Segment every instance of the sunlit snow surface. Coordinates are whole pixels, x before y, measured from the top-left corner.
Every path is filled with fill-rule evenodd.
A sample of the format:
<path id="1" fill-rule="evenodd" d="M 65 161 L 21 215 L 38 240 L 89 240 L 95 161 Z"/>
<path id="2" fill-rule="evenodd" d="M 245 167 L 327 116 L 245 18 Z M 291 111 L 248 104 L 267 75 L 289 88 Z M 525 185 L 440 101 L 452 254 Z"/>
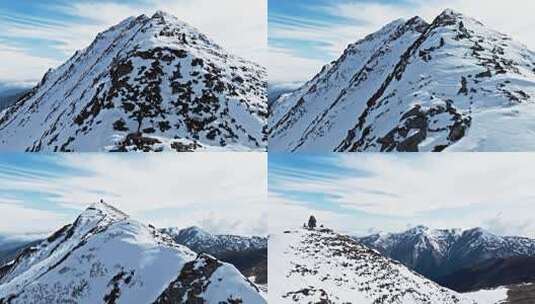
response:
<path id="1" fill-rule="evenodd" d="M 0 303 L 33 303 L 37 304 L 74 303 L 182 303 L 183 299 L 176 299 L 177 294 L 183 293 L 209 304 L 231 303 L 230 300 L 241 300 L 245 303 L 266 304 L 264 297 L 255 285 L 242 276 L 234 266 L 218 261 L 211 257 L 203 255 L 198 255 L 185 246 L 179 245 L 152 227 L 135 221 L 120 211 L 104 203 L 98 203 L 89 208 L 79 216 L 74 223 L 60 230 L 41 243 L 27 250 L 9 264 L 0 267 Z M 172 302 L 160 301 L 164 293 Z M 173 287 L 172 281 L 176 283 L 175 292 L 168 292 Z M 184 272 L 184 267 L 190 267 L 192 271 Z"/>
<path id="2" fill-rule="evenodd" d="M 499 288 L 486 290 L 475 291 L 477 292 L 464 293 L 464 295 L 473 299 L 480 304 L 497 304 L 504 303 L 507 298 L 507 293 L 508 289 L 504 287 Z"/>
<path id="3" fill-rule="evenodd" d="M 0 151 L 77 151 L 86 152 L 109 151 L 215 151 L 226 150 L 265 151 L 267 144 L 264 131 L 267 119 L 266 73 L 263 67 L 228 53 L 196 29 L 163 12 L 158 12 L 151 17 L 143 15 L 129 18 L 99 34 L 90 46 L 76 53 L 62 65 L 49 71 L 30 93 L 10 108 L 0 113 Z"/>
<path id="4" fill-rule="evenodd" d="M 328 65 L 315 77 L 298 90 L 280 97 L 272 106 L 269 124 L 269 145 L 271 151 L 316 152 L 338 151 L 342 152 L 369 151 L 444 151 L 504 151 L 533 150 L 535 141 L 533 115 L 535 104 L 535 53 L 510 37 L 490 29 L 478 21 L 447 9 L 429 25 L 421 19 L 397 20 L 347 48 L 339 59 Z"/>
<path id="5" fill-rule="evenodd" d="M 323 300 L 327 303 L 357 303 L 361 304 L 382 302 L 387 303 L 414 304 L 423 303 L 456 303 L 460 304 L 476 303 L 469 298 L 440 286 L 411 271 L 404 266 L 382 256 L 377 252 L 366 247 L 347 237 L 326 229 L 312 231 L 303 229 L 299 229 L 271 235 L 269 241 L 269 268 L 268 272 L 269 288 L 269 303 L 316 303 Z"/>
<path id="6" fill-rule="evenodd" d="M 449 147 L 446 151 L 492 152 L 508 151 L 512 152 L 535 151 L 535 104 L 523 104 L 521 105 L 492 109 L 473 114 L 473 123 L 466 136 L 457 143 Z"/>

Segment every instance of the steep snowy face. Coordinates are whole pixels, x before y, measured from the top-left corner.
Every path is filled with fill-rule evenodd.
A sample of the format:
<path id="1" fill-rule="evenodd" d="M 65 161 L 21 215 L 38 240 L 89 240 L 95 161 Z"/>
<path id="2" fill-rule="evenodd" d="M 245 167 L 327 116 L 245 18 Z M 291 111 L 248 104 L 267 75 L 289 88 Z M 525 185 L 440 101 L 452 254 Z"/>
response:
<path id="1" fill-rule="evenodd" d="M 432 279 L 438 279 L 463 268 L 473 266 L 491 259 L 519 256 L 535 256 L 535 240 L 521 237 L 498 236 L 480 228 L 469 229 L 462 231 L 458 229 L 444 230 L 435 230 L 420 226 L 401 233 L 377 234 L 357 239 L 364 244 L 379 251 L 383 254 L 402 263 L 412 269 Z"/>
<path id="2" fill-rule="evenodd" d="M 271 150 L 279 151 L 314 150 L 314 146 L 321 150 L 321 145 L 332 145 L 333 135 L 339 133 L 338 137 L 345 136 L 347 129 L 351 127 L 352 119 L 332 119 L 338 115 L 351 117 L 352 113 L 362 111 L 362 103 L 345 97 L 351 91 L 358 91 L 358 94 L 369 94 L 373 87 L 379 84 L 399 58 L 399 52 L 413 43 L 426 27 L 426 23 L 419 18 L 414 18 L 408 21 L 397 20 L 387 25 L 378 31 L 349 46 L 338 60 L 324 67 L 321 72 L 299 89 L 278 99 L 271 107 L 269 122 L 269 132 L 270 136 L 269 145 Z"/>
<path id="3" fill-rule="evenodd" d="M 217 255 L 219 253 L 230 251 L 243 251 L 267 248 L 267 238 L 259 237 L 255 236 L 249 237 L 234 235 L 215 235 L 207 232 L 198 227 L 195 226 L 184 229 L 172 228 L 165 228 L 160 230 L 161 232 L 169 235 L 178 243 L 186 246 L 197 252 L 206 252 L 213 255 Z"/>
<path id="4" fill-rule="evenodd" d="M 0 150 L 25 151 L 177 151 L 212 150 L 266 150 L 265 126 L 267 119 L 266 70 L 256 64 L 231 55 L 194 28 L 163 12 L 158 12 L 151 17 L 143 16 L 129 18 L 104 32 L 100 33 L 89 47 L 76 53 L 65 63 L 56 69 L 47 72 L 40 84 L 14 105 L 0 115 Z"/>
<path id="5" fill-rule="evenodd" d="M 45 240 L 25 250 L 13 260 L 0 268 L 0 303 L 183 303 L 184 299 L 206 303 L 233 303 L 240 300 L 252 303 L 265 303 L 256 286 L 247 280 L 232 266 L 205 255 L 198 255 L 186 247 L 175 243 L 172 239 L 152 228 L 131 219 L 127 215 L 111 206 L 101 202 L 91 206 L 78 217 L 75 222 L 62 228 Z"/>
<path id="6" fill-rule="evenodd" d="M 534 129 L 530 119 L 535 109 L 535 53 L 505 35 L 487 28 L 480 22 L 447 9 L 428 26 L 419 21 L 413 31 L 403 38 L 387 42 L 383 47 L 384 51 L 377 49 L 380 54 L 373 65 L 368 65 L 363 71 L 361 66 L 354 65 L 352 71 L 360 71 L 350 83 L 342 83 L 333 97 L 329 96 L 314 98 L 299 91 L 283 97 L 276 102 L 275 107 L 286 99 L 297 99 L 309 104 L 330 104 L 321 112 L 313 112 L 307 105 L 295 113 L 311 113 L 310 117 L 302 118 L 286 109 L 287 118 L 270 121 L 270 143 L 276 150 L 291 151 L 443 151 L 447 149 L 462 150 L 524 150 L 529 148 L 533 139 L 527 141 L 524 134 Z M 300 129 L 282 122 L 295 120 L 306 126 Z M 318 82 L 328 81 L 320 73 Z"/>
<path id="7" fill-rule="evenodd" d="M 400 264 L 387 258 L 350 238 L 326 229 L 311 231 L 303 229 L 272 235 L 269 240 L 269 284 L 270 290 L 269 301 L 275 303 L 403 303 L 409 304 L 426 303 L 475 303 L 461 295 L 438 285 L 422 277 Z"/>

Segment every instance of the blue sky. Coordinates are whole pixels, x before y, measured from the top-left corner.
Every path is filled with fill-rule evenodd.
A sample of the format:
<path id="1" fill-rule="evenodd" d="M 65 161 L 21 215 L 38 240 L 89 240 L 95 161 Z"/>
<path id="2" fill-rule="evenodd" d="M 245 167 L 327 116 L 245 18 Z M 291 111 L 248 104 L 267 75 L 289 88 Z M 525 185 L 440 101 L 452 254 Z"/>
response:
<path id="1" fill-rule="evenodd" d="M 264 64 L 266 59 L 267 23 L 267 0 L 227 0 L 223 1 L 205 0 L 131 0 L 127 1 L 111 0 L 72 0 L 22 1 L 0 0 L 0 83 L 16 85 L 32 85 L 41 78 L 48 68 L 54 67 L 65 61 L 77 50 L 88 46 L 98 33 L 128 17 L 144 14 L 151 15 L 157 10 L 163 10 L 172 14 L 196 27 L 233 53 Z"/>
<path id="2" fill-rule="evenodd" d="M 356 26 L 363 25 L 368 25 L 368 21 L 341 15 L 333 11 L 332 8 L 349 2 L 346 0 L 309 0 L 303 1 L 269 0 L 269 29 L 276 33 L 279 28 L 286 26 L 300 26 L 304 28 L 309 27 L 312 29 L 324 26 L 330 27 L 334 25 Z M 291 38 L 275 35 L 268 38 L 270 46 L 279 47 L 289 47 L 293 49 L 295 53 L 305 57 L 318 59 L 327 62 L 332 59 L 332 54 L 323 51 L 332 42 L 323 40 L 301 39 L 296 37 Z M 395 4 L 397 2 L 401 5 L 405 0 L 395 1 L 389 0 L 387 1 L 356 1 L 354 2 L 383 3 Z"/>
<path id="3" fill-rule="evenodd" d="M 304 222 L 311 213 L 317 216 L 320 222 L 344 232 L 361 235 L 382 231 L 390 232 L 401 231 L 417 225 L 424 225 L 434 228 L 464 228 L 483 227 L 497 234 L 534 236 L 535 196 L 532 191 L 535 175 L 525 164 L 535 161 L 535 156 L 530 154 L 440 154 L 352 154 L 304 155 L 275 153 L 269 155 L 269 188 L 270 204 L 275 204 L 270 215 L 270 229 L 284 229 L 294 227 Z"/>
<path id="4" fill-rule="evenodd" d="M 269 0 L 269 15 L 268 19 L 270 58 L 269 62 L 270 78 L 271 83 L 297 82 L 308 80 L 327 63 L 338 58 L 348 44 L 353 43 L 398 18 L 411 18 L 417 14 L 429 22 L 444 9 L 452 8 L 481 21 L 493 28 L 510 35 L 535 49 L 535 38 L 532 34 L 535 22 L 531 15 L 535 8 L 535 2 L 521 0 L 499 1 L 475 0 L 341 0 Z"/>
<path id="5" fill-rule="evenodd" d="M 267 228 L 266 155 L 259 153 L 209 153 L 153 155 L 145 154 L 112 155 L 95 153 L 73 154 L 16 154 L 5 153 L 0 156 L 0 213 L 2 217 L 0 224 L 0 234 L 49 232 L 73 221 L 80 212 L 93 202 L 103 199 L 139 220 L 161 227 L 177 226 L 182 227 L 196 225 L 217 233 L 266 234 Z M 236 162 L 244 166 L 241 170 L 235 170 Z"/>

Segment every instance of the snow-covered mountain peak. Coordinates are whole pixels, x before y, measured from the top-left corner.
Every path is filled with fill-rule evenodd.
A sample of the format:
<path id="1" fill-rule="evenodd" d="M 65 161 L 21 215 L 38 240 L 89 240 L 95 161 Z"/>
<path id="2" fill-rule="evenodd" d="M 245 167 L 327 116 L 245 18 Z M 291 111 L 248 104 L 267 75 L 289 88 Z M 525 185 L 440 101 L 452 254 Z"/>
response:
<path id="1" fill-rule="evenodd" d="M 0 303 L 48 303 L 180 303 L 187 299 L 193 303 L 256 303 L 263 304 L 265 301 L 258 288 L 236 270 L 234 266 L 227 264 L 207 255 L 198 255 L 185 246 L 177 244 L 168 236 L 159 232 L 152 226 L 143 224 L 128 217 L 124 213 L 103 202 L 91 205 L 71 224 L 64 227 L 34 246 L 27 248 L 12 261 L 0 267 Z"/>
<path id="2" fill-rule="evenodd" d="M 389 35 L 398 28 L 404 25 L 404 24 L 408 21 L 402 18 L 400 18 L 395 20 L 388 23 L 375 32 L 368 35 L 363 38 L 364 39 L 359 40 L 353 44 L 349 45 L 352 46 L 357 46 L 362 43 L 385 35 Z"/>
<path id="3" fill-rule="evenodd" d="M 408 230 L 409 234 L 410 233 L 418 234 L 427 232 L 431 229 L 429 227 L 422 225 L 418 225 Z"/>
<path id="4" fill-rule="evenodd" d="M 450 236 L 460 236 L 463 230 L 458 228 L 450 229 L 433 229 L 427 226 L 423 225 L 418 225 L 400 234 L 409 235 L 414 235 L 422 237 L 431 238 L 442 238 Z M 396 235 L 396 233 L 391 233 L 388 235 Z"/>
<path id="5" fill-rule="evenodd" d="M 156 10 L 154 14 L 153 13 L 152 18 L 168 19 L 170 19 L 174 21 L 176 21 L 180 20 L 173 15 L 166 12 L 162 10 Z"/>
<path id="6" fill-rule="evenodd" d="M 469 238 L 477 240 L 481 240 L 489 242 L 501 242 L 503 239 L 503 237 L 497 235 L 485 229 L 478 227 L 471 229 L 467 229 L 462 232 L 462 236 L 466 238 Z"/>
<path id="7" fill-rule="evenodd" d="M 175 29 L 179 29 L 188 30 L 194 32 L 200 32 L 198 29 L 183 21 L 179 19 L 174 15 L 162 10 L 158 10 L 151 16 L 141 15 L 144 17 L 141 19 L 150 19 L 157 22 L 154 24 L 165 25 L 171 27 L 175 27 Z"/>
<path id="8" fill-rule="evenodd" d="M 429 23 L 422 18 L 418 16 L 414 16 L 405 22 L 405 26 L 408 27 L 414 28 L 417 31 L 421 33 L 425 32 L 425 31 L 429 25 Z"/>
<path id="9" fill-rule="evenodd" d="M 176 229 L 174 230 L 185 235 L 187 235 L 187 237 L 194 238 L 201 240 L 208 240 L 213 238 L 214 236 L 210 233 L 197 226 L 193 226 L 183 229 Z"/>
<path id="10" fill-rule="evenodd" d="M 127 214 L 102 200 L 98 202 L 93 203 L 79 216 L 86 217 L 92 217 L 96 216 L 101 217 L 107 217 L 115 221 L 119 221 L 125 219 L 129 217 Z"/>
<path id="11" fill-rule="evenodd" d="M 412 304 L 421 303 L 474 303 L 459 294 L 438 285 L 409 270 L 404 266 L 383 256 L 377 252 L 348 237 L 337 233 L 329 229 L 310 230 L 306 229 L 299 229 L 271 235 L 269 245 L 269 270 L 270 302 L 277 303 L 408 303 Z"/>
<path id="12" fill-rule="evenodd" d="M 533 129 L 532 121 L 535 110 L 535 53 L 510 37 L 492 29 L 472 18 L 447 9 L 429 24 L 419 18 L 414 18 L 401 25 L 396 21 L 348 48 L 335 63 L 327 67 L 301 88 L 283 96 L 273 103 L 269 131 L 271 151 L 334 151 L 345 152 L 368 151 L 442 151 L 446 150 L 465 151 L 522 151 L 533 149 L 533 133 L 524 131 Z"/>
<path id="13" fill-rule="evenodd" d="M 435 18 L 430 25 L 430 30 L 434 28 L 443 27 L 450 27 L 450 30 L 454 28 L 451 26 L 459 26 L 459 25 L 463 26 L 467 24 L 476 24 L 482 26 L 484 25 L 477 20 L 468 16 L 467 16 L 460 12 L 452 9 L 446 9 L 437 16 Z"/>
<path id="14" fill-rule="evenodd" d="M 450 8 L 446 8 L 436 17 L 440 19 L 444 18 L 448 18 L 461 19 L 465 17 L 461 12 Z"/>
<path id="15" fill-rule="evenodd" d="M 242 150 L 265 150 L 267 145 L 264 130 L 267 118 L 266 71 L 263 67 L 229 53 L 196 29 L 166 13 L 158 12 L 151 17 L 143 15 L 127 19 L 99 34 L 88 48 L 77 52 L 61 66 L 46 73 L 39 85 L 0 115 L 0 150 L 27 151 L 151 151 Z"/>
<path id="16" fill-rule="evenodd" d="M 205 230 L 198 226 L 194 225 L 195 226 L 191 226 L 184 229 L 183 230 L 197 235 L 201 234 L 205 235 L 209 235 L 211 233 L 209 233 Z"/>

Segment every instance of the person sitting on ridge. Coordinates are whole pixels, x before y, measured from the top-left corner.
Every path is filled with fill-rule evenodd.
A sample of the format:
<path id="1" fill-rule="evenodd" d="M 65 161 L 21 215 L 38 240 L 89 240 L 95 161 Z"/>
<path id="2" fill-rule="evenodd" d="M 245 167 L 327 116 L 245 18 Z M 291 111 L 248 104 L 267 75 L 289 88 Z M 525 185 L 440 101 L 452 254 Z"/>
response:
<path id="1" fill-rule="evenodd" d="M 308 223 L 308 227 L 311 231 L 312 230 L 316 228 L 316 222 L 317 222 L 315 217 L 312 214 L 309 218 Z"/>

